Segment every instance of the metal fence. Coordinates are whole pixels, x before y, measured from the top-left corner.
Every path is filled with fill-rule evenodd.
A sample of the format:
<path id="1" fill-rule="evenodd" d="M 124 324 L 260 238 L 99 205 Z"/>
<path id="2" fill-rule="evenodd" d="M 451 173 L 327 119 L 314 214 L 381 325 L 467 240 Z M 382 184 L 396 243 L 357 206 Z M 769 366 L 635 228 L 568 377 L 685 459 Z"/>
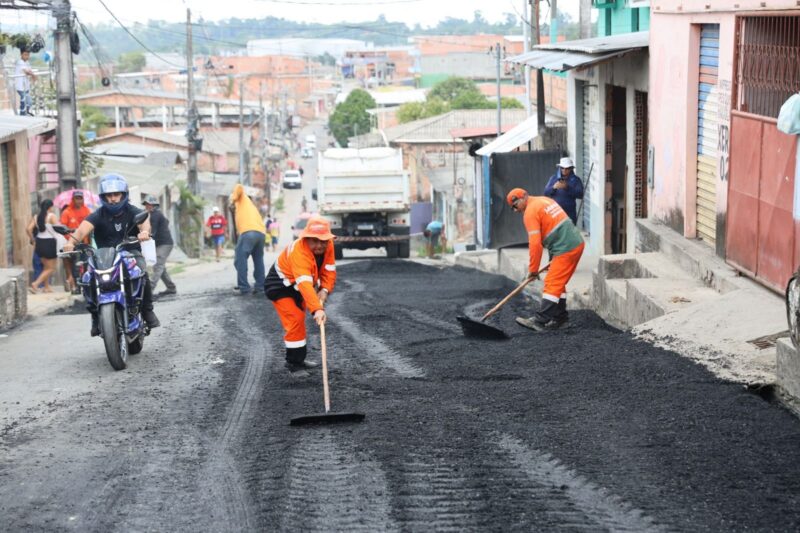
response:
<path id="1" fill-rule="evenodd" d="M 737 96 L 735 104 L 737 110 L 766 117 L 777 118 L 781 106 L 789 96 L 800 91 L 800 16 L 754 16 L 740 18 L 738 22 L 737 65 Z"/>

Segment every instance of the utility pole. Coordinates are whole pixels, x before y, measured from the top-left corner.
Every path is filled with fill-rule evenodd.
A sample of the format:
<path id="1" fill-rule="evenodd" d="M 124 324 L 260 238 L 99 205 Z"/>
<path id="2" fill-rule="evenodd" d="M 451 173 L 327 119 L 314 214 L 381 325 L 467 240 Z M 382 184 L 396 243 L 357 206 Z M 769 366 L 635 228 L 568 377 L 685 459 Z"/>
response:
<path id="1" fill-rule="evenodd" d="M 239 179 L 240 183 L 245 184 L 244 162 L 245 156 L 244 140 L 243 115 L 243 106 L 244 84 L 240 79 L 239 86 L 240 99 L 239 106 Z"/>
<path id="2" fill-rule="evenodd" d="M 551 16 L 550 25 L 550 43 L 557 43 L 558 27 L 558 21 L 557 17 L 558 13 L 557 6 L 557 0 L 550 0 L 550 12 Z"/>
<path id="3" fill-rule="evenodd" d="M 498 41 L 495 46 L 496 72 L 497 118 L 497 137 L 499 138 L 502 132 L 501 121 L 502 114 L 501 109 L 501 62 L 503 49 Z"/>
<path id="4" fill-rule="evenodd" d="M 530 21 L 528 11 L 528 0 L 523 0 L 523 18 L 524 52 L 527 53 L 531 51 L 530 42 Z M 531 102 L 530 65 L 525 64 L 523 68 L 525 87 L 525 106 L 527 118 L 532 115 Z"/>
<path id="5" fill-rule="evenodd" d="M 266 115 L 263 103 L 263 80 L 259 85 L 259 106 L 260 110 L 259 137 L 261 145 L 261 156 L 260 156 L 262 171 L 265 177 L 265 184 L 267 203 L 271 213 L 271 182 L 268 167 L 268 154 L 266 132 Z"/>
<path id="6" fill-rule="evenodd" d="M 193 87 L 193 50 L 192 35 L 191 14 L 190 9 L 187 9 L 187 42 L 186 46 L 187 78 L 187 124 L 188 158 L 187 181 L 190 192 L 196 195 L 200 193 L 197 175 L 197 166 L 198 122 L 197 111 L 195 107 Z"/>
<path id="7" fill-rule="evenodd" d="M 72 14 L 69 0 L 54 0 L 53 5 L 53 14 L 56 19 L 57 25 L 55 34 L 56 80 L 57 114 L 57 135 L 58 169 L 62 191 L 81 187 L 81 177 L 75 89 L 71 46 L 72 22 Z"/>
<path id="8" fill-rule="evenodd" d="M 591 38 L 592 31 L 591 20 L 591 0 L 580 0 L 579 11 L 579 16 L 580 38 L 583 39 Z"/>
<path id="9" fill-rule="evenodd" d="M 542 68 L 537 68 L 537 80 L 536 84 L 537 94 L 537 120 L 539 133 L 543 133 L 546 128 L 545 121 L 546 121 L 543 72 Z M 533 41 L 537 46 L 540 42 L 540 27 L 539 23 L 540 11 L 540 0 L 531 0 L 533 18 L 532 16 L 531 32 Z"/>

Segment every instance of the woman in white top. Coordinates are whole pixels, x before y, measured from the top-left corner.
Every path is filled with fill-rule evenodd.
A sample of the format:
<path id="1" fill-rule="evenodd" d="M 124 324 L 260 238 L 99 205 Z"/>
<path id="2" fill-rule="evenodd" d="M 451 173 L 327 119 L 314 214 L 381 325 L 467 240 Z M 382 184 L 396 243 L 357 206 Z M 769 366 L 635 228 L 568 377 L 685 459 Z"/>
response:
<path id="1" fill-rule="evenodd" d="M 56 233 L 52 227 L 57 221 L 52 200 L 45 199 L 41 204 L 39 213 L 32 218 L 26 230 L 30 240 L 31 244 L 35 244 L 35 250 L 43 264 L 43 269 L 38 278 L 31 283 L 29 290 L 32 294 L 36 294 L 39 287 L 43 285 L 42 292 L 52 292 L 49 281 L 56 269 L 57 261 L 57 244 Z"/>

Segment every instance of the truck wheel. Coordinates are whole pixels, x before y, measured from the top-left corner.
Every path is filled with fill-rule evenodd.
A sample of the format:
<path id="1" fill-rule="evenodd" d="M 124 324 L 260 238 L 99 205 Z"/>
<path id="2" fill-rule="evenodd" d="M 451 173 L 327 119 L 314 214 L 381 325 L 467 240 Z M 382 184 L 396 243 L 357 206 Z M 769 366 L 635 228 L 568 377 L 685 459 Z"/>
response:
<path id="1" fill-rule="evenodd" d="M 396 258 L 398 255 L 398 243 L 394 242 L 390 243 L 387 243 L 385 247 L 386 247 L 387 257 L 390 258 Z"/>
<path id="2" fill-rule="evenodd" d="M 410 258 L 410 241 L 404 241 L 399 243 L 398 244 L 398 257 L 403 258 Z"/>
<path id="3" fill-rule="evenodd" d="M 341 260 L 343 257 L 343 247 L 334 245 L 334 255 L 336 260 Z"/>

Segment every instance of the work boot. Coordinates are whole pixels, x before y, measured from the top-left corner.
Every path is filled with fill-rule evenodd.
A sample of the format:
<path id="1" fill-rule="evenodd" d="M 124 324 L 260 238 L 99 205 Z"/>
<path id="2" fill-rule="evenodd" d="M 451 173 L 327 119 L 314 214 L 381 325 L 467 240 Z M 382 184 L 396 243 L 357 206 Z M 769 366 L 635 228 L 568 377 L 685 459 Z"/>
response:
<path id="1" fill-rule="evenodd" d="M 156 328 L 160 326 L 160 322 L 153 310 L 146 310 L 142 312 L 142 317 L 150 329 Z"/>
<path id="2" fill-rule="evenodd" d="M 90 335 L 93 337 L 100 335 L 99 316 L 95 313 L 91 313 L 91 328 Z"/>
<path id="3" fill-rule="evenodd" d="M 544 325 L 545 323 L 539 321 L 532 317 L 530 318 L 516 317 L 516 322 L 521 325 L 527 328 L 532 329 L 536 331 L 543 331 Z"/>
<path id="4" fill-rule="evenodd" d="M 169 288 L 165 290 L 158 293 L 158 297 L 160 298 L 165 296 L 178 294 L 176 288 L 169 289 Z"/>

